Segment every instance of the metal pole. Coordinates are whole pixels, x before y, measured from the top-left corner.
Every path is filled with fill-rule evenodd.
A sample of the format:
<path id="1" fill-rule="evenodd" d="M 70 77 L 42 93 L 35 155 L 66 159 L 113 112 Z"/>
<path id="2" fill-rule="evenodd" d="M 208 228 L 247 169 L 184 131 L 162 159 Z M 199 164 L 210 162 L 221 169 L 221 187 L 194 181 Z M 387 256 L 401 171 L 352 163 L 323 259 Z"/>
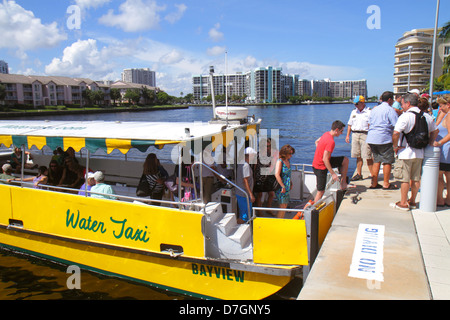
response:
<path id="1" fill-rule="evenodd" d="M 227 56 L 227 52 L 225 52 L 225 69 L 226 67 L 225 76 L 225 85 L 226 107 L 226 124 L 228 128 L 228 82 L 228 71 Z"/>
<path id="2" fill-rule="evenodd" d="M 435 57 L 436 51 L 436 42 L 438 25 L 439 11 L 440 4 L 440 0 L 437 0 L 436 16 L 435 21 L 434 36 L 433 40 L 432 57 L 431 69 L 430 82 L 430 91 L 429 93 L 430 97 L 430 101 L 431 103 L 433 98 L 434 74 Z"/>
<path id="3" fill-rule="evenodd" d="M 182 175 L 182 147 L 180 143 L 179 148 L 179 157 L 178 161 L 179 165 L 178 172 L 178 197 L 179 207 L 180 211 L 182 209 L 181 202 L 182 196 L 181 198 L 182 193 L 181 189 Z"/>
<path id="4" fill-rule="evenodd" d="M 216 106 L 215 100 L 214 85 L 213 77 L 214 71 L 214 67 L 212 66 L 210 66 L 210 77 L 211 93 L 213 109 L 213 119 L 216 119 L 216 114 L 215 110 Z"/>
<path id="5" fill-rule="evenodd" d="M 410 85 L 411 69 L 411 52 L 413 48 L 412 46 L 408 46 L 409 52 L 409 63 L 408 80 L 408 88 L 407 90 L 409 93 L 410 89 Z"/>
<path id="6" fill-rule="evenodd" d="M 25 162 L 25 145 L 22 145 L 22 151 L 21 149 L 22 154 L 21 165 L 21 187 L 23 187 L 24 174 Z"/>
<path id="7" fill-rule="evenodd" d="M 86 162 L 85 177 L 85 197 L 88 197 L 88 181 L 89 167 L 90 153 L 88 149 L 87 152 Z"/>

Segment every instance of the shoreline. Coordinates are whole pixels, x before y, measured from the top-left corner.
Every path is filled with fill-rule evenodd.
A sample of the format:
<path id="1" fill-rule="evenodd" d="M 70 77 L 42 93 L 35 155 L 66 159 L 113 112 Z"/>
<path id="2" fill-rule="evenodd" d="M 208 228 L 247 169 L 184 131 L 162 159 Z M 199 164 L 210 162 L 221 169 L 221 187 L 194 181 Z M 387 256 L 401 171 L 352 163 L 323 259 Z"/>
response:
<path id="1" fill-rule="evenodd" d="M 27 116 L 43 116 L 50 115 L 50 116 L 63 114 L 67 115 L 92 114 L 108 113 L 131 112 L 158 111 L 163 110 L 188 109 L 190 106 L 177 106 L 159 107 L 154 107 L 130 108 L 114 108 L 96 109 L 64 110 L 43 110 L 33 111 L 11 112 L 0 112 L 0 119 L 20 117 Z"/>
<path id="2" fill-rule="evenodd" d="M 63 114 L 68 115 L 93 114 L 109 113 L 132 112 L 158 111 L 167 110 L 188 109 L 191 107 L 212 107 L 212 104 L 191 104 L 187 105 L 164 106 L 144 107 L 134 108 L 130 107 L 89 109 L 69 110 L 47 110 L 0 112 L 0 119 L 4 119 L 28 116 L 33 117 L 50 115 L 50 116 Z M 298 104 L 286 103 L 274 103 L 270 104 L 266 103 L 253 103 L 255 104 L 237 103 L 229 104 L 230 107 L 235 106 L 241 106 L 245 107 L 252 106 L 264 106 L 262 107 L 275 106 L 295 105 L 300 106 L 319 105 L 336 104 L 354 104 L 351 102 L 336 101 L 330 102 L 325 102 L 313 101 L 310 103 L 302 103 Z M 221 103 L 216 105 L 216 107 L 223 107 L 227 105 Z M 372 103 L 374 102 L 367 101 L 367 103 Z"/>

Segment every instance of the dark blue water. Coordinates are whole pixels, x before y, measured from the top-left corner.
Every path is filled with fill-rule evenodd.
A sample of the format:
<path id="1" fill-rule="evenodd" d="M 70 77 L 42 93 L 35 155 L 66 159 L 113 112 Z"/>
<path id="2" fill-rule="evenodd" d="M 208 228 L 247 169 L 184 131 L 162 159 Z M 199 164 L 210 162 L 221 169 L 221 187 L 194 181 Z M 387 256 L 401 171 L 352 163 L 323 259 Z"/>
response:
<path id="1" fill-rule="evenodd" d="M 255 106 L 249 106 L 249 115 L 254 115 L 256 119 L 262 119 L 261 129 L 279 129 L 279 145 L 289 144 L 294 147 L 296 152 L 290 162 L 297 163 L 312 163 L 315 149 L 315 140 L 330 129 L 333 121 L 340 120 L 346 124 L 350 114 L 354 107 L 352 104 L 326 104 L 322 105 L 313 105 Z M 82 115 L 76 116 L 70 115 L 48 116 L 35 117 L 35 119 L 62 120 L 93 120 L 116 121 L 163 121 L 186 122 L 198 121 L 206 122 L 212 119 L 212 107 L 191 107 L 187 109 L 163 110 L 144 112 L 132 112 Z M 343 135 L 335 139 L 336 145 L 333 155 L 337 156 L 344 155 L 350 157 L 350 144 L 345 143 L 346 128 Z M 350 159 L 349 174 L 353 174 L 356 167 L 356 159 Z M 21 119 L 31 119 L 25 117 Z"/>
<path id="2" fill-rule="evenodd" d="M 5 300 L 60 299 L 141 299 L 164 300 L 183 299 L 190 298 L 161 291 L 144 286 L 117 279 L 83 271 L 81 275 L 81 290 L 69 290 L 65 284 L 70 275 L 66 273 L 66 267 L 34 258 L 0 250 L 0 299 Z M 347 123 L 350 114 L 354 107 L 351 104 L 280 106 L 248 106 L 249 114 L 262 119 L 261 129 L 279 129 L 279 145 L 290 144 L 297 150 L 291 161 L 293 163 L 312 163 L 315 147 L 314 141 L 325 132 L 329 130 L 333 121 L 338 120 Z M 192 107 L 187 109 L 155 111 L 147 112 L 99 114 L 74 116 L 70 115 L 35 117 L 35 119 L 62 120 L 94 120 L 117 121 L 199 121 L 208 122 L 212 117 L 212 107 Z M 333 155 L 345 155 L 350 157 L 350 145 L 345 142 L 345 129 L 344 134 L 336 139 L 336 146 Z M 355 159 L 350 160 L 349 174 L 354 172 L 356 165 Z"/>

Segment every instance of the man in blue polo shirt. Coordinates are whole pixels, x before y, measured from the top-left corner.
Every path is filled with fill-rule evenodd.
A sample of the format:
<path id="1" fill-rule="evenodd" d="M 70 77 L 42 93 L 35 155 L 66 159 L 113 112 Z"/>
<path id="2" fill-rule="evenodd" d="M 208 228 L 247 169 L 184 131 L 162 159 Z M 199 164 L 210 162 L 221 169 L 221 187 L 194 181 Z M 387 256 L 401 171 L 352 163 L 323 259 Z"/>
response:
<path id="1" fill-rule="evenodd" d="M 369 120 L 369 129 L 366 141 L 370 146 L 374 160 L 372 174 L 372 181 L 370 189 L 386 189 L 384 190 L 396 189 L 396 187 L 390 184 L 389 180 L 392 168 L 392 165 L 395 161 L 392 136 L 394 128 L 398 118 L 396 111 L 392 107 L 394 100 L 393 92 L 387 91 L 382 94 L 381 99 L 382 103 L 376 107 L 372 108 Z M 378 177 L 381 164 L 383 164 L 383 174 L 384 178 L 383 185 L 378 184 Z"/>

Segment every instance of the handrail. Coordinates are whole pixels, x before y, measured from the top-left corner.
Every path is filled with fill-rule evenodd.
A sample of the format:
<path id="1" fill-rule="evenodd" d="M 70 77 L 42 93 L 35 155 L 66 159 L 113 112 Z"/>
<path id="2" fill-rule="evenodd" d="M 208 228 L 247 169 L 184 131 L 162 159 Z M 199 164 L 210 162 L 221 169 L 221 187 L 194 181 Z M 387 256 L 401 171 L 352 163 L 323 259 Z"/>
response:
<path id="1" fill-rule="evenodd" d="M 157 202 L 163 204 L 167 204 L 179 206 L 188 206 L 186 205 L 200 206 L 204 207 L 204 204 L 200 203 L 190 202 L 183 202 L 179 201 L 179 202 L 164 200 L 142 198 L 140 197 L 132 197 L 116 194 L 108 194 L 96 192 L 82 190 L 89 194 L 93 194 L 114 197 L 118 199 L 132 200 L 146 203 Z M 40 188 L 35 190 L 54 191 L 58 192 L 61 191 L 74 191 L 78 192 L 80 189 L 69 188 L 65 187 L 49 185 L 40 185 Z M 19 187 L 23 188 L 25 185 L 32 186 L 35 184 L 31 182 L 21 181 L 16 181 L 8 183 L 6 179 L 0 179 L 1 182 L 4 182 L 4 185 Z M 72 195 L 78 195 L 77 193 Z M 107 200 L 113 200 L 112 198 Z"/>
<path id="2" fill-rule="evenodd" d="M 222 179 L 236 188 L 245 194 L 247 202 L 248 211 L 250 214 L 250 204 L 249 197 L 246 191 L 241 188 L 221 174 L 205 164 L 201 162 L 195 162 L 192 164 L 192 168 L 197 165 L 200 166 L 200 165 L 209 170 L 218 176 Z M 193 182 L 194 186 L 196 185 L 195 182 L 195 174 L 194 170 L 192 170 Z M 252 219 L 253 221 L 253 215 L 252 218 L 246 223 L 249 223 Z"/>

